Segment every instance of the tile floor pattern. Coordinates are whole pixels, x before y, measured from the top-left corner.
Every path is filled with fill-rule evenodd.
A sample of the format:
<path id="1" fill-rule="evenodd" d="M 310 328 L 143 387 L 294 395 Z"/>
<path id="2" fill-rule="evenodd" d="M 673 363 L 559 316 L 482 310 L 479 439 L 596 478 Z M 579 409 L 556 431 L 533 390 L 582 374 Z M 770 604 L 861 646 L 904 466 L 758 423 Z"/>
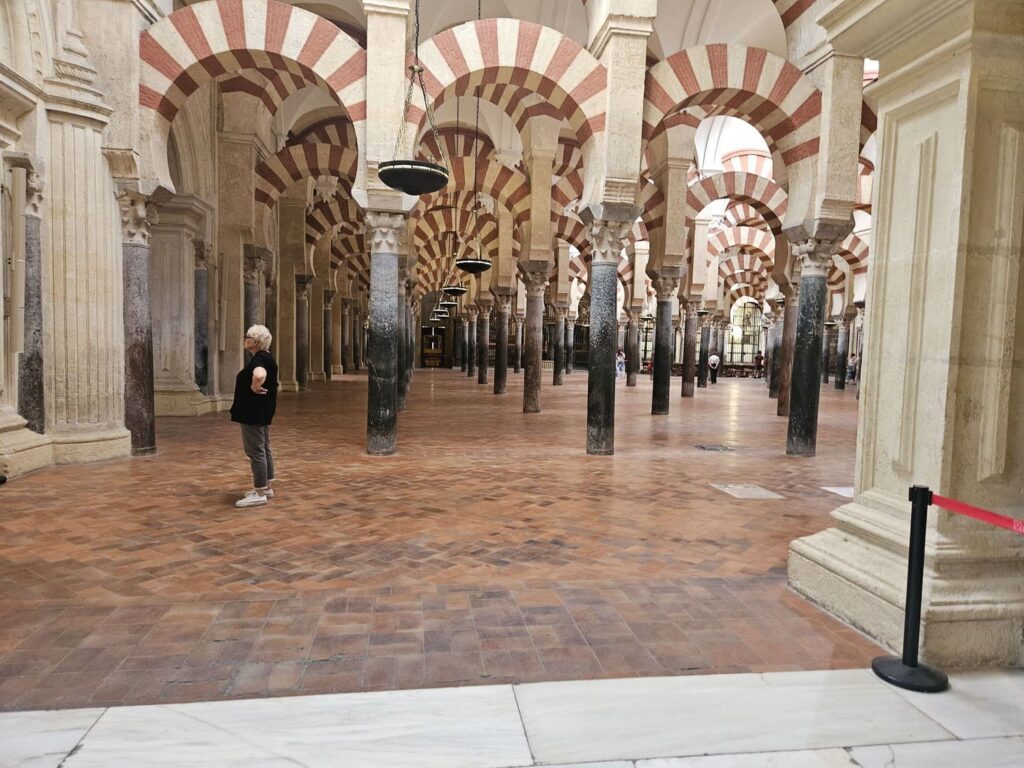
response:
<path id="1" fill-rule="evenodd" d="M 616 456 L 591 458 L 584 454 L 586 373 L 575 371 L 559 389 L 544 383 L 542 415 L 521 413 L 521 376 L 510 375 L 509 395 L 501 397 L 454 371 L 417 371 L 399 429 L 399 454 L 369 458 L 364 451 L 366 377 L 355 374 L 282 399 L 272 435 L 279 468 L 277 497 L 268 506 L 239 511 L 232 504 L 249 480 L 237 428 L 224 415 L 158 421 L 159 452 L 151 457 L 45 469 L 0 488 L 0 710 L 208 700 L 273 695 L 613 677 L 864 667 L 879 648 L 786 589 L 786 545 L 793 538 L 826 528 L 840 499 L 822 488 L 847 485 L 852 479 L 856 412 L 854 392 L 823 388 L 817 458 L 785 457 L 785 423 L 757 380 L 727 380 L 689 400 L 674 397 L 670 416 L 650 416 L 650 380 L 618 390 Z M 751 481 L 786 498 L 777 500 L 736 500 L 710 485 Z M 727 444 L 731 452 L 702 452 L 697 443 Z"/>

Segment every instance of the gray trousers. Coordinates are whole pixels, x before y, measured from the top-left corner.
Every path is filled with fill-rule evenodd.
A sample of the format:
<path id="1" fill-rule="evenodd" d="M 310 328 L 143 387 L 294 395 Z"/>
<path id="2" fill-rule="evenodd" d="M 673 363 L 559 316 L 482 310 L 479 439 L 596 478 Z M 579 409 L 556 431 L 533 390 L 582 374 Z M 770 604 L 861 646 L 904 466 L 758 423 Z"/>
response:
<path id="1" fill-rule="evenodd" d="M 253 478 L 253 487 L 259 489 L 266 488 L 269 481 L 274 479 L 274 465 L 270 442 L 270 426 L 241 424 L 241 428 L 243 448 L 250 461 Z"/>

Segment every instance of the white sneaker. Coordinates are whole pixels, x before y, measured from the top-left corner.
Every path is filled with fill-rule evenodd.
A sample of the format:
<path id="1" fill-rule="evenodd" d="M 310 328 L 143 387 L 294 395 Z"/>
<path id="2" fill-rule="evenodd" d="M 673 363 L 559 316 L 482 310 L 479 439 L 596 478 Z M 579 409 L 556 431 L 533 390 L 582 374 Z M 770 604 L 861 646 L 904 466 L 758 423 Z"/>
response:
<path id="1" fill-rule="evenodd" d="M 267 502 L 267 496 L 255 490 L 251 490 L 246 492 L 245 496 L 234 504 L 237 507 L 247 507 L 261 505 L 265 505 Z"/>
<path id="2" fill-rule="evenodd" d="M 267 499 L 269 499 L 274 498 L 275 494 L 273 488 L 269 487 L 265 489 L 264 494 Z"/>

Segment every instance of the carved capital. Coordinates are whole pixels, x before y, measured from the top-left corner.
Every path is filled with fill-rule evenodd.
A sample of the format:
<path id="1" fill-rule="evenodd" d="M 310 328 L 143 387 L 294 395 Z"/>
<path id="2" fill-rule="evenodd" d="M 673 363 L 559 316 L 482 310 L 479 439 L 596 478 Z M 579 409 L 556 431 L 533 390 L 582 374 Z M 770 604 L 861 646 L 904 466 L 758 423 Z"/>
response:
<path id="1" fill-rule="evenodd" d="M 296 298 L 304 301 L 308 301 L 313 277 L 308 275 L 295 275 L 296 285 Z"/>
<path id="2" fill-rule="evenodd" d="M 495 307 L 498 313 L 506 313 L 510 311 L 512 295 L 505 294 L 495 294 L 494 297 Z"/>
<path id="3" fill-rule="evenodd" d="M 43 195 L 45 187 L 45 181 L 41 175 L 34 171 L 29 171 L 26 176 L 26 198 L 25 215 L 40 218 L 42 217 Z"/>
<path id="4" fill-rule="evenodd" d="M 474 305 L 467 305 L 464 311 L 470 320 L 475 320 L 479 313 L 479 308 Z"/>
<path id="5" fill-rule="evenodd" d="M 591 244 L 593 261 L 617 264 L 621 250 L 631 227 L 629 222 L 608 221 L 599 219 L 590 223 L 587 228 L 587 234 Z"/>
<path id="6" fill-rule="evenodd" d="M 677 295 L 681 280 L 680 276 L 671 276 L 673 275 L 663 276 L 659 275 L 652 278 L 652 284 L 655 289 L 659 301 L 670 300 L 672 297 Z"/>
<path id="7" fill-rule="evenodd" d="M 243 257 L 243 268 L 244 282 L 251 284 L 258 284 L 260 276 L 266 271 L 266 262 L 259 254 L 250 254 Z"/>
<path id="8" fill-rule="evenodd" d="M 529 270 L 522 273 L 521 278 L 525 286 L 526 290 L 528 296 L 543 297 L 545 291 L 548 285 L 548 274 L 546 269 L 542 270 Z"/>
<path id="9" fill-rule="evenodd" d="M 151 226 L 159 221 L 156 206 L 148 200 L 146 196 L 136 191 L 124 190 L 117 197 L 121 212 L 122 230 L 122 243 L 133 245 L 148 245 L 151 234 Z"/>
<path id="10" fill-rule="evenodd" d="M 811 238 L 800 242 L 792 246 L 793 255 L 799 258 L 801 276 L 826 276 L 829 267 L 832 262 L 832 257 L 838 241 L 815 238 Z"/>
<path id="11" fill-rule="evenodd" d="M 207 271 L 209 267 L 209 263 L 211 254 L 211 246 L 200 238 L 193 240 L 194 267 L 196 270 Z"/>
<path id="12" fill-rule="evenodd" d="M 325 308 L 329 308 L 332 303 L 337 292 L 336 290 L 325 289 L 324 292 L 324 298 Z"/>
<path id="13" fill-rule="evenodd" d="M 381 253 L 398 253 L 405 225 L 405 217 L 400 214 L 375 211 L 368 211 L 365 216 L 366 235 L 370 242 L 370 254 Z"/>

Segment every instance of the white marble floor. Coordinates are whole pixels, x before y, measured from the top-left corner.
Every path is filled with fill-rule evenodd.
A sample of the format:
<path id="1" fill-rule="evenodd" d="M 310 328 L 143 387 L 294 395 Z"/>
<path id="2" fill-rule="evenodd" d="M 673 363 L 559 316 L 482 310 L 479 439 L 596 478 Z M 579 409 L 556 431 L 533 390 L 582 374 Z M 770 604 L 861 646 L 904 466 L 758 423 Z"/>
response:
<path id="1" fill-rule="evenodd" d="M 355 768 L 522 768 L 542 765 L 563 768 L 991 768 L 1024 767 L 1024 670 L 953 674 L 951 691 L 931 695 L 906 693 L 882 683 L 868 670 L 836 671 L 630 679 L 330 695 L 170 705 L 0 714 L 0 767 L 55 768 L 177 766 L 196 768 L 234 766 L 351 766 Z"/>

